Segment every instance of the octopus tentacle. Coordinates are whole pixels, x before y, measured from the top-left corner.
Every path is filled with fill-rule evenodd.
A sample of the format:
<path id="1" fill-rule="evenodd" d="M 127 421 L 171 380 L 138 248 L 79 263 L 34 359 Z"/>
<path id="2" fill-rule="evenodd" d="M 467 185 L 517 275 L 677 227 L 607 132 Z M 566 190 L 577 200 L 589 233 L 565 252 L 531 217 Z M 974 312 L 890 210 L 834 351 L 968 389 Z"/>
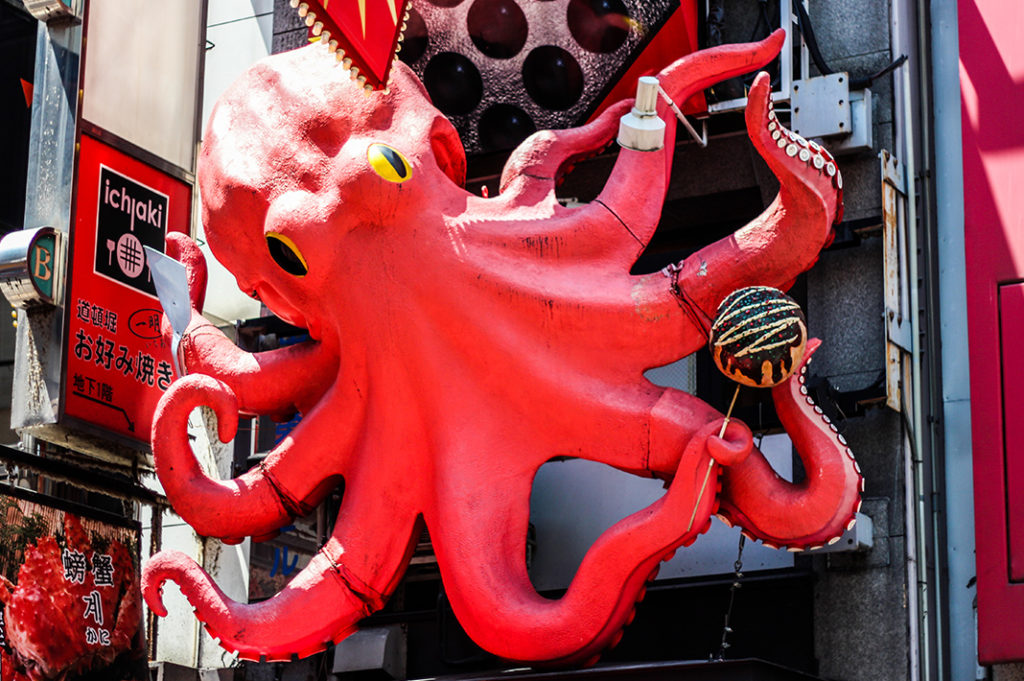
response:
<path id="1" fill-rule="evenodd" d="M 240 349 L 222 332 L 196 313 L 182 339 L 180 349 L 184 365 L 189 372 L 210 375 L 229 385 L 235 394 L 242 412 L 256 415 L 265 414 L 286 421 L 297 412 L 304 413 L 327 391 L 338 375 L 339 357 L 318 342 L 310 341 L 263 352 L 250 353 Z M 275 390 L 267 390 L 266 385 L 275 385 Z"/>
<path id="2" fill-rule="evenodd" d="M 652 152 L 638 152 L 622 151 L 598 200 L 621 219 L 629 221 L 629 229 L 643 246 L 647 245 L 657 226 L 671 168 L 676 118 L 666 102 L 659 96 L 658 113 L 666 122 L 665 151 L 661 152 L 663 168 L 654 170 L 650 169 Z M 692 53 L 681 58 L 658 74 L 661 88 L 680 106 L 694 94 L 715 83 L 745 73 L 769 63 L 779 53 L 785 38 L 785 32 L 779 29 L 761 42 L 725 45 Z M 643 186 L 637 186 L 635 178 L 641 178 Z M 653 177 L 661 177 L 661 182 L 650 182 Z"/>
<path id="3" fill-rule="evenodd" d="M 797 373 L 772 391 L 777 412 L 806 469 L 806 480 L 796 484 L 785 481 L 775 473 L 761 454 L 752 455 L 745 461 L 726 470 L 723 476 L 720 514 L 725 521 L 742 527 L 748 534 L 776 547 L 799 548 L 817 548 L 836 539 L 850 525 L 859 509 L 863 480 L 852 452 L 837 429 L 813 402 L 805 385 L 806 367 L 821 342 L 813 338 L 808 344 L 804 362 Z"/>
<path id="4" fill-rule="evenodd" d="M 366 480 L 354 479 L 348 490 L 332 536 L 305 567 L 277 594 L 266 601 L 254 604 L 239 603 L 227 597 L 204 570 L 186 555 L 171 551 L 161 552 L 147 562 L 143 571 L 142 591 L 148 605 L 159 617 L 167 614 L 162 599 L 162 587 L 168 579 L 177 583 L 211 636 L 220 639 L 220 645 L 247 659 L 287 660 L 293 655 L 304 657 L 323 650 L 327 643 L 340 641 L 354 631 L 359 620 L 381 607 L 395 587 L 420 535 L 418 517 L 411 508 L 398 509 L 375 490 L 363 486 Z"/>
<path id="5" fill-rule="evenodd" d="M 214 376 L 231 386 L 243 412 L 251 414 L 267 414 L 285 419 L 297 411 L 304 412 L 327 390 L 337 372 L 338 357 L 320 343 L 308 342 L 260 353 L 249 353 L 240 349 L 223 333 L 201 315 L 207 284 L 207 267 L 204 255 L 195 242 L 186 235 L 172 232 L 166 236 L 166 254 L 184 263 L 193 312 L 191 320 L 183 334 L 180 349 L 184 367 L 189 371 Z M 165 322 L 163 332 L 169 340 L 171 333 L 170 324 Z M 269 382 L 277 387 L 273 392 L 264 388 Z"/>
<path id="6" fill-rule="evenodd" d="M 202 310 L 204 305 L 208 278 L 208 271 L 204 255 L 195 241 L 183 233 L 171 232 L 165 236 L 165 254 L 170 257 L 176 259 L 184 265 L 186 270 L 186 279 L 192 308 L 196 310 Z"/>
<path id="7" fill-rule="evenodd" d="M 632 100 L 625 100 L 610 107 L 594 120 L 580 127 L 558 130 L 547 130 L 534 133 L 516 148 L 507 160 L 502 172 L 499 187 L 502 194 L 510 193 L 514 195 L 517 203 L 531 203 L 554 190 L 558 174 L 570 159 L 578 159 L 600 152 L 609 145 L 617 132 L 619 120 L 632 107 Z"/>
<path id="8" fill-rule="evenodd" d="M 752 43 L 727 44 L 694 52 L 681 58 L 658 73 L 659 84 L 680 107 L 693 95 L 723 80 L 749 72 L 768 63 L 777 56 L 785 41 L 785 30 L 780 28 L 761 41 Z M 659 113 L 675 120 L 666 102 L 659 100 Z"/>
<path id="9" fill-rule="evenodd" d="M 218 640 L 221 646 L 245 659 L 257 661 L 264 655 L 268 661 L 288 661 L 293 654 L 304 657 L 323 650 L 329 642 L 343 639 L 355 630 L 355 623 L 370 613 L 375 605 L 364 600 L 347 583 L 341 571 L 323 553 L 318 553 L 311 561 L 284 589 L 269 600 L 250 605 L 239 603 L 227 597 L 206 572 L 188 556 L 178 551 L 161 551 L 146 562 L 143 574 L 143 594 L 151 610 L 159 616 L 166 616 L 167 611 L 162 598 L 162 586 L 168 579 L 177 583 L 211 636 Z"/>
<path id="10" fill-rule="evenodd" d="M 655 576 L 658 564 L 679 546 L 690 543 L 710 526 L 710 514 L 716 509 L 717 469 L 709 452 L 709 444 L 716 439 L 722 422 L 720 418 L 699 430 L 686 446 L 668 491 L 660 500 L 618 522 L 599 537 L 584 558 L 566 594 L 557 601 L 540 596 L 531 585 L 524 559 L 530 480 L 520 481 L 503 493 L 504 505 L 483 516 L 441 509 L 440 526 L 433 536 L 445 586 L 454 610 L 465 630 L 480 646 L 506 658 L 563 665 L 587 662 L 617 640 L 621 630 L 630 620 L 635 602 L 642 597 L 645 583 Z M 731 425 L 725 436 L 729 442 L 713 450 L 726 462 L 742 458 L 752 445 L 748 431 Z M 490 485 L 482 485 L 461 501 L 472 504 L 494 503 Z M 490 552 L 482 562 L 479 553 L 484 546 Z M 496 626 L 494 612 L 502 613 L 500 625 Z M 471 564 L 472 569 L 458 569 Z"/>
<path id="11" fill-rule="evenodd" d="M 599 152 L 611 142 L 617 132 L 619 119 L 632 107 L 632 100 L 625 100 L 610 107 L 593 121 L 581 127 L 564 130 L 538 132 L 522 143 L 511 155 L 504 168 L 499 186 L 502 192 L 512 191 L 519 203 L 529 203 L 545 196 L 554 189 L 558 174 L 571 159 L 578 159 Z M 681 104 L 695 93 L 719 81 L 750 71 L 771 61 L 781 48 L 785 34 L 781 29 L 761 42 L 719 46 L 684 56 L 659 74 L 662 86 L 676 102 Z M 612 190 L 602 201 L 617 215 L 623 216 L 636 189 L 632 182 L 609 182 L 607 186 Z M 662 101 L 659 105 L 659 114 L 670 119 L 669 126 L 674 129 L 674 116 Z M 617 174 L 623 178 L 634 177 L 627 160 Z M 664 154 L 664 168 L 666 176 L 671 163 L 671 154 Z M 642 240 L 646 243 L 653 231 L 653 225 Z M 672 148 L 671 134 L 665 144 Z M 628 203 L 620 207 L 622 199 Z"/>
<path id="12" fill-rule="evenodd" d="M 224 443 L 231 440 L 237 428 L 237 402 L 229 385 L 208 376 L 194 374 L 176 381 L 160 400 L 155 413 L 152 441 L 157 472 L 166 493 L 177 512 L 201 535 L 217 537 L 234 544 L 247 535 L 260 539 L 270 537 L 293 517 L 307 514 L 338 483 L 343 471 L 338 456 L 325 457 L 321 447 L 328 442 L 347 454 L 351 449 L 361 414 L 359 410 L 348 413 L 345 422 L 320 417 L 315 409 L 295 430 L 270 453 L 261 465 L 232 480 L 222 481 L 212 479 L 203 471 L 190 447 L 186 428 L 189 413 L 198 406 L 211 406 L 217 416 L 219 437 Z M 305 443 L 322 443 L 320 448 Z"/>
<path id="13" fill-rule="evenodd" d="M 781 183 L 778 196 L 762 214 L 732 235 L 701 249 L 676 266 L 651 274 L 633 278 L 629 309 L 641 310 L 649 360 L 659 366 L 699 350 L 707 341 L 707 329 L 720 301 L 735 289 L 751 285 L 766 285 L 786 289 L 799 274 L 810 268 L 833 235 L 832 226 L 842 215 L 842 176 L 827 150 L 786 130 L 776 118 L 770 98 L 770 83 L 767 74 L 758 74 L 749 93 L 745 116 L 748 132 L 755 148 Z"/>
<path id="14" fill-rule="evenodd" d="M 745 117 L 751 142 L 780 182 L 779 193 L 771 205 L 756 219 L 733 235 L 700 250 L 683 263 L 677 277 L 678 286 L 684 289 L 688 299 L 708 316 L 712 316 L 721 300 L 734 290 L 743 286 L 757 284 L 787 288 L 798 275 L 813 266 L 820 251 L 832 237 L 832 225 L 842 218 L 842 178 L 831 155 L 823 148 L 796 135 L 783 127 L 775 115 L 770 96 L 770 79 L 765 72 L 756 77 L 749 94 Z M 765 272 L 771 275 L 771 280 L 765 280 Z"/>

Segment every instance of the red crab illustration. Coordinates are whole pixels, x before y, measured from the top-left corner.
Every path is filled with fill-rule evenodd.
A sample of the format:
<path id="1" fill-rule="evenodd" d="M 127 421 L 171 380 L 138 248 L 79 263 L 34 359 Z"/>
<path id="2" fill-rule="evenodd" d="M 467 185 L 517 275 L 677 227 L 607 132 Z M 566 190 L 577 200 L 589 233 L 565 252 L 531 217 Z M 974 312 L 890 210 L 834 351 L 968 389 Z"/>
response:
<path id="1" fill-rule="evenodd" d="M 103 553 L 94 549 L 78 518 L 66 513 L 64 523 L 66 545 L 63 550 L 53 536 L 45 536 L 27 550 L 25 560 L 19 571 L 16 586 L 0 576 L 0 602 L 4 605 L 7 640 L 10 651 L 0 651 L 0 663 L 3 667 L 2 681 L 48 681 L 61 680 L 110 665 L 117 656 L 129 650 L 141 622 L 141 595 L 135 568 L 128 550 L 119 541 L 112 541 Z"/>
<path id="2" fill-rule="evenodd" d="M 774 547 L 815 548 L 839 536 L 859 506 L 859 470 L 843 439 L 807 395 L 803 367 L 771 394 L 808 474 L 799 484 L 780 479 L 755 447 L 748 427 L 734 420 L 720 438 L 723 416 L 695 396 L 648 383 L 642 372 L 691 354 L 706 344 L 710 319 L 724 296 L 748 284 L 784 287 L 814 263 L 841 215 L 841 177 L 829 152 L 783 128 L 773 109 L 768 75 L 760 73 L 750 90 L 746 118 L 750 140 L 782 184 L 777 199 L 749 225 L 661 272 L 633 277 L 631 267 L 656 230 L 669 179 L 676 123 L 666 103 L 658 108 L 668 127 L 665 148 L 649 153 L 622 149 L 597 200 L 569 208 L 556 201 L 555 184 L 571 164 L 608 146 L 633 102 L 624 100 L 582 128 L 536 133 L 515 150 L 504 168 L 499 195 L 484 199 L 463 189 L 466 161 L 457 133 L 409 69 L 397 63 L 389 94 L 364 95 L 317 45 L 256 63 L 220 100 L 207 126 L 199 170 L 206 237 L 217 258 L 278 317 L 309 330 L 310 342 L 262 353 L 245 354 L 195 311 L 180 352 L 190 374 L 175 382 L 159 403 L 151 435 L 157 470 L 171 504 L 199 533 L 234 541 L 265 538 L 317 505 L 344 478 L 344 499 L 331 537 L 308 565 L 276 597 L 251 605 L 231 601 L 190 557 L 165 551 L 146 563 L 142 590 L 154 613 L 166 614 L 160 590 L 167 579 L 177 582 L 212 636 L 244 658 L 284 659 L 313 653 L 353 632 L 358 621 L 381 606 L 400 581 L 423 522 L 430 532 L 447 594 L 458 620 L 479 645 L 504 658 L 549 664 L 585 664 L 617 640 L 660 562 L 707 530 L 713 513 Z M 663 498 L 610 528 L 592 546 L 563 598 L 545 599 L 533 589 L 524 561 L 532 482 L 539 467 L 555 456 L 582 457 L 669 482 Z M 186 428 L 188 414 L 202 404 L 216 411 L 222 441 L 233 437 L 238 413 L 304 414 L 301 424 L 257 467 L 232 481 L 209 478 L 190 449 Z M 688 55 L 659 73 L 661 86 L 680 104 L 702 88 L 769 63 L 783 45 L 781 30 L 760 43 L 719 47 Z M 167 250 L 187 264 L 195 310 L 202 309 L 206 267 L 194 242 L 169 236 Z"/>

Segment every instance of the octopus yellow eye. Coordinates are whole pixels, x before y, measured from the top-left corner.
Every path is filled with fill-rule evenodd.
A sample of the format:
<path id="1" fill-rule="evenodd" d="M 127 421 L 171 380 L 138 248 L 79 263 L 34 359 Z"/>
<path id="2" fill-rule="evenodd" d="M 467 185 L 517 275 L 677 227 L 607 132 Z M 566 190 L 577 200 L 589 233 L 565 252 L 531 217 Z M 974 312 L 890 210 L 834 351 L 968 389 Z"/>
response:
<path id="1" fill-rule="evenodd" d="M 392 147 L 379 143 L 371 144 L 367 153 L 370 165 L 378 175 L 389 182 L 398 183 L 406 182 L 411 176 L 411 167 L 403 155 Z"/>
<path id="2" fill-rule="evenodd" d="M 288 273 L 300 277 L 305 276 L 308 272 L 308 267 L 306 262 L 298 248 L 292 240 L 283 234 L 271 232 L 266 235 L 266 239 L 270 255 L 279 266 Z"/>

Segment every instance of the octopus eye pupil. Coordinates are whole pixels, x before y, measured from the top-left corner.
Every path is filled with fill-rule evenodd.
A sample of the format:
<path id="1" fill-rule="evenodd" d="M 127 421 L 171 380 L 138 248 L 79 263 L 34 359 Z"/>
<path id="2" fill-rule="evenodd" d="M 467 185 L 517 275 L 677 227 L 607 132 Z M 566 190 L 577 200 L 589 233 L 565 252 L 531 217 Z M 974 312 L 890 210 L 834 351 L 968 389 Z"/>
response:
<path id="1" fill-rule="evenodd" d="M 407 175 L 407 169 L 403 160 L 397 153 L 396 151 L 387 147 L 382 147 L 381 150 L 382 154 L 395 171 L 398 176 L 404 179 Z"/>
<path id="2" fill-rule="evenodd" d="M 411 169 L 407 161 L 401 153 L 389 146 L 380 143 L 376 143 L 369 146 L 367 156 L 371 166 L 378 175 L 389 182 L 401 183 L 411 178 Z"/>
<path id="3" fill-rule="evenodd" d="M 271 233 L 266 236 L 267 245 L 271 256 L 277 265 L 290 274 L 301 277 L 308 273 L 308 268 L 304 259 L 293 242 L 282 234 Z"/>

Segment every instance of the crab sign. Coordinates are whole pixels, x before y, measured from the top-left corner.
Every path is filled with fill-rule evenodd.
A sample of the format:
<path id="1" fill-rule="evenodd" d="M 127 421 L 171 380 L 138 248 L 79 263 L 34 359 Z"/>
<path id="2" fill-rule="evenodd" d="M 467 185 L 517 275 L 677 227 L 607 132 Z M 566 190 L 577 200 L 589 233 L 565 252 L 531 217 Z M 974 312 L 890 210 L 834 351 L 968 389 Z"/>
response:
<path id="1" fill-rule="evenodd" d="M 344 498 L 330 538 L 306 567 L 274 598 L 255 604 L 234 603 L 191 558 L 170 551 L 157 554 L 144 567 L 144 594 L 153 612 L 163 615 L 162 584 L 176 581 L 213 637 L 245 658 L 285 659 L 311 654 L 348 635 L 396 589 L 424 522 L 430 532 L 445 589 L 461 625 L 480 646 L 504 658 L 547 664 L 585 664 L 617 640 L 660 562 L 707 530 L 714 513 L 769 545 L 793 548 L 817 547 L 840 535 L 859 507 L 859 471 L 845 443 L 806 395 L 802 370 L 772 392 L 778 412 L 802 459 L 807 478 L 792 484 L 774 473 L 743 424 L 733 419 L 720 437 L 723 416 L 694 396 L 648 383 L 642 372 L 687 356 L 706 344 L 709 315 L 730 291 L 752 284 L 784 287 L 815 262 L 841 212 L 840 178 L 829 153 L 782 128 L 773 111 L 766 73 L 754 80 L 745 117 L 751 142 L 781 182 L 778 197 L 755 221 L 664 271 L 636 277 L 629 270 L 653 234 L 668 185 L 675 127 L 666 104 L 667 144 L 654 153 L 622 149 L 598 199 L 567 208 L 555 199 L 555 183 L 568 165 L 607 146 L 632 102 L 624 101 L 582 128 L 535 133 L 510 155 L 496 197 L 482 198 L 464 190 L 465 157 L 457 134 L 407 67 L 397 63 L 389 95 L 367 96 L 315 45 L 258 62 L 221 98 L 208 123 L 198 172 L 208 245 L 241 285 L 285 321 L 309 330 L 309 342 L 266 352 L 245 354 L 195 312 L 179 351 L 190 374 L 174 382 L 158 405 L 151 437 L 157 470 L 170 502 L 198 533 L 232 542 L 265 538 L 312 509 L 344 479 Z M 534 591 L 525 562 L 530 493 L 537 469 L 555 456 L 585 458 L 667 481 L 664 497 L 609 528 L 590 548 L 564 597 L 549 600 Z M 222 441 L 233 437 L 239 413 L 304 416 L 299 425 L 256 467 L 232 481 L 208 478 L 190 448 L 185 422 L 197 405 L 214 409 Z M 720 80 L 755 69 L 773 59 L 784 41 L 782 31 L 759 43 L 719 47 L 686 56 L 659 73 L 660 83 L 676 103 Z M 170 235 L 167 250 L 187 265 L 195 310 L 201 309 L 206 269 L 196 246 L 184 236 Z"/>

